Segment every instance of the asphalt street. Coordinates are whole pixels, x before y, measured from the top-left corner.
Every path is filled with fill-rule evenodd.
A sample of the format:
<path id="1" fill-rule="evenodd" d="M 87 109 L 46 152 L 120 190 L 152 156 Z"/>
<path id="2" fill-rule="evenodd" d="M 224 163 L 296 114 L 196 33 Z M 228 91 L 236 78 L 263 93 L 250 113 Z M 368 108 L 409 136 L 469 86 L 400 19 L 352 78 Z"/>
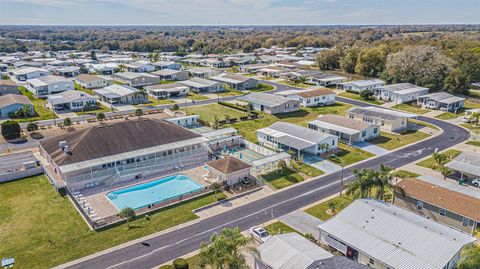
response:
<path id="1" fill-rule="evenodd" d="M 314 179 L 264 198 L 204 220 L 186 227 L 169 232 L 147 240 L 148 246 L 144 244 L 137 244 L 125 247 L 108 253 L 76 264 L 67 268 L 152 268 L 175 258 L 189 253 L 198 249 L 201 242 L 208 242 L 212 233 L 218 233 L 225 227 L 238 227 L 243 230 L 286 214 L 339 192 L 341 172 L 331 174 Z M 468 131 L 460 127 L 436 119 L 419 116 L 418 119 L 437 126 L 445 131 L 442 134 L 414 145 L 408 146 L 397 151 L 365 161 L 346 169 L 344 182 L 354 179 L 350 171 L 353 168 L 375 168 L 382 163 L 392 167 L 397 168 L 430 155 L 437 149 L 442 150 L 464 141 L 468 138 Z M 358 106 L 370 106 L 368 104 L 345 98 L 337 97 L 338 101 L 352 104 Z M 262 83 L 278 86 L 277 91 L 295 88 L 266 81 Z M 217 100 L 207 100 L 213 102 Z"/>

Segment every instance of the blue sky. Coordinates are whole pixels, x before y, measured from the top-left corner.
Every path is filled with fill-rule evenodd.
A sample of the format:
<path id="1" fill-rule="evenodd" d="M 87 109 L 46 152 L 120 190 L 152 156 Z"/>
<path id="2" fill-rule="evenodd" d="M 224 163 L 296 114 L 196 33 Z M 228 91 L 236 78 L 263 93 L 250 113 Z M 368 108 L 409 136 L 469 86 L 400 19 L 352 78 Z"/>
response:
<path id="1" fill-rule="evenodd" d="M 343 24 L 476 24 L 480 23 L 480 0 L 0 0 L 0 24 L 34 24 L 105 25 L 226 25 L 260 25 Z"/>

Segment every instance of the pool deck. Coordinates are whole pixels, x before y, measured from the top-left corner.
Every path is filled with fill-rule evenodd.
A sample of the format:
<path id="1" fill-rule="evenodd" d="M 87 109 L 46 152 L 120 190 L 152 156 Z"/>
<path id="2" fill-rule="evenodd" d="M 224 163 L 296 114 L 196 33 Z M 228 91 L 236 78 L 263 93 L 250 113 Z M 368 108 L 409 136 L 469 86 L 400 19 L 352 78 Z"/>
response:
<path id="1" fill-rule="evenodd" d="M 119 213 L 119 211 L 106 195 L 108 193 L 115 190 L 129 187 L 148 182 L 160 178 L 167 177 L 171 175 L 179 174 L 183 174 L 188 176 L 196 181 L 203 186 L 208 186 L 213 182 L 206 176 L 208 172 L 202 166 L 186 170 L 164 175 L 157 175 L 146 179 L 141 181 L 137 181 L 131 184 L 127 185 L 113 185 L 111 189 L 89 195 L 84 194 L 84 198 L 86 202 L 94 209 L 96 214 L 98 218 L 105 218 Z"/>

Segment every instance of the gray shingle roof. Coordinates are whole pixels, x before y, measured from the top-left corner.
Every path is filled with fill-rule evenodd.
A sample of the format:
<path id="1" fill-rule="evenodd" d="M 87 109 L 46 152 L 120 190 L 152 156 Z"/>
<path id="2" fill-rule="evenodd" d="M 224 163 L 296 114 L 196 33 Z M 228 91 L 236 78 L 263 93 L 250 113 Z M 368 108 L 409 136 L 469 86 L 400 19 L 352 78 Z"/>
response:
<path id="1" fill-rule="evenodd" d="M 257 92 L 253 92 L 249 94 L 242 97 L 240 97 L 240 100 L 257 104 L 259 104 L 270 107 L 277 106 L 281 105 L 293 100 L 293 99 L 286 98 L 282 96 L 274 95 L 266 93 Z"/>

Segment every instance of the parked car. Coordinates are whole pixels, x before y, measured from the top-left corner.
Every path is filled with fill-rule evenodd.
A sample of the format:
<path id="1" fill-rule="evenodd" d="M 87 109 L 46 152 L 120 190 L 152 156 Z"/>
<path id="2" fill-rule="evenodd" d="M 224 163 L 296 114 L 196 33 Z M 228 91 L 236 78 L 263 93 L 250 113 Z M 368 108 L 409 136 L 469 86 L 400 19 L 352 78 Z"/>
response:
<path id="1" fill-rule="evenodd" d="M 268 232 L 267 230 L 262 227 L 252 227 L 250 230 L 250 232 L 253 238 L 261 243 L 263 243 L 267 241 L 271 236 Z"/>
<path id="2" fill-rule="evenodd" d="M 472 184 L 476 187 L 480 187 L 480 178 L 476 178 L 472 180 Z"/>

